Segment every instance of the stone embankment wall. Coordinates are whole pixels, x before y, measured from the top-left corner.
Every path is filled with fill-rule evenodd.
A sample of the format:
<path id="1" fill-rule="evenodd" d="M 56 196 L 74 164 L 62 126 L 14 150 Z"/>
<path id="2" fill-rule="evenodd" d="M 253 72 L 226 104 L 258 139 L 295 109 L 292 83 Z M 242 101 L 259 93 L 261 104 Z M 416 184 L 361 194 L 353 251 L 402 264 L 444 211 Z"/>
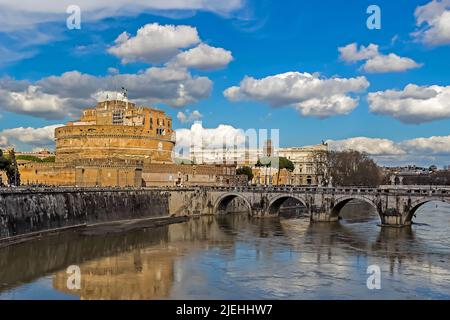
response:
<path id="1" fill-rule="evenodd" d="M 12 190 L 0 190 L 0 240 L 10 237 L 34 232 L 73 226 L 81 224 L 140 218 L 164 216 L 169 214 L 169 194 L 163 190 L 117 189 L 60 189 Z"/>

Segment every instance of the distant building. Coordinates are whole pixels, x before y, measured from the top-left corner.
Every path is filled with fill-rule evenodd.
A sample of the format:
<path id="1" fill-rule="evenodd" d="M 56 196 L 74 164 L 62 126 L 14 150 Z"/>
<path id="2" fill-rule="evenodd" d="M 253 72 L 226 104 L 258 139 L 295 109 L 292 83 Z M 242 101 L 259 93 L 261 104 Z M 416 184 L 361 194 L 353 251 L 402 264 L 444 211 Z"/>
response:
<path id="1" fill-rule="evenodd" d="M 311 185 L 318 184 L 324 180 L 323 178 L 326 173 L 326 160 L 328 149 L 328 145 L 324 143 L 318 145 L 302 147 L 282 148 L 274 148 L 269 139 L 262 148 L 253 149 L 247 148 L 228 147 L 216 148 L 193 148 L 190 152 L 191 159 L 190 160 L 198 164 L 221 164 L 234 165 L 238 167 L 245 166 L 253 167 L 254 175 L 253 183 L 270 184 L 275 184 L 274 173 L 281 182 L 279 176 L 283 176 L 283 183 L 279 182 L 281 184 L 304 185 Z M 262 168 L 255 168 L 256 163 L 261 159 L 267 157 L 285 157 L 293 162 L 295 169 L 292 174 L 282 173 L 278 176 L 278 169 L 275 165 L 268 169 Z"/>
<path id="2" fill-rule="evenodd" d="M 383 167 L 384 179 L 384 183 L 390 185 L 450 185 L 450 171 L 444 167 L 443 170 L 439 170 L 436 166 L 433 165 L 429 167 L 421 167 L 413 165 L 406 166 L 388 167 Z"/>
<path id="3" fill-rule="evenodd" d="M 50 159 L 53 157 L 55 157 L 55 153 L 45 149 L 42 149 L 42 150 L 30 152 L 15 152 L 16 160 L 18 165 L 21 165 L 35 161 L 36 159 L 41 160 L 45 160 Z M 49 161 L 52 162 L 54 161 Z"/>
<path id="4" fill-rule="evenodd" d="M 21 156 L 32 156 L 40 159 L 44 159 L 50 157 L 55 156 L 55 153 L 50 151 L 46 149 L 43 149 L 39 150 L 31 152 L 15 152 L 16 157 Z"/>
<path id="5" fill-rule="evenodd" d="M 327 159 L 328 146 L 325 142 L 319 145 L 291 148 L 280 148 L 278 151 L 278 155 L 286 158 L 293 162 L 295 169 L 292 175 L 292 184 L 297 185 L 316 185 L 324 182 L 324 177 L 326 174 L 327 167 L 326 163 Z"/>
<path id="6" fill-rule="evenodd" d="M 407 176 L 416 176 L 428 174 L 430 172 L 429 168 L 422 167 L 414 165 L 406 165 L 408 166 L 403 166 L 383 167 L 382 169 L 385 175 Z"/>
<path id="7" fill-rule="evenodd" d="M 268 167 L 253 167 L 252 169 L 253 175 L 252 184 L 261 185 L 294 185 L 293 175 L 288 170 L 284 169 L 279 170 L 278 168 Z"/>

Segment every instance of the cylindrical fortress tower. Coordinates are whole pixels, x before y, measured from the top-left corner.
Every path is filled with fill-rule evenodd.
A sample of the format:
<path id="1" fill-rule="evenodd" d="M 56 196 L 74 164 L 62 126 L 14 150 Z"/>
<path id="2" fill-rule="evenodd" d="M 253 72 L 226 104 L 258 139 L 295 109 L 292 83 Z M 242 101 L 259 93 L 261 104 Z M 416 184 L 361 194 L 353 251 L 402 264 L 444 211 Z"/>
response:
<path id="1" fill-rule="evenodd" d="M 99 160 L 110 159 L 133 160 L 156 163 L 172 163 L 172 153 L 175 143 L 175 133 L 172 129 L 172 119 L 160 110 L 144 107 L 136 107 L 134 103 L 124 100 L 100 101 L 94 109 L 85 109 L 79 121 L 69 122 L 66 126 L 55 129 L 56 151 L 56 162 L 70 163 L 80 159 Z"/>

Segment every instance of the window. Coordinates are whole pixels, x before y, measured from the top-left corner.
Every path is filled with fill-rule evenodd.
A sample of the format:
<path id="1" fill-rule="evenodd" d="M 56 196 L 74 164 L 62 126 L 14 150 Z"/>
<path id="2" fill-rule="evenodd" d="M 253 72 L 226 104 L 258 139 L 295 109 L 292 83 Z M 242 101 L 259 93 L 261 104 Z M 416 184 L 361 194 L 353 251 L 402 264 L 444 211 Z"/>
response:
<path id="1" fill-rule="evenodd" d="M 123 124 L 123 114 L 121 110 L 114 110 L 112 115 L 113 117 L 113 124 L 115 125 L 119 125 Z"/>

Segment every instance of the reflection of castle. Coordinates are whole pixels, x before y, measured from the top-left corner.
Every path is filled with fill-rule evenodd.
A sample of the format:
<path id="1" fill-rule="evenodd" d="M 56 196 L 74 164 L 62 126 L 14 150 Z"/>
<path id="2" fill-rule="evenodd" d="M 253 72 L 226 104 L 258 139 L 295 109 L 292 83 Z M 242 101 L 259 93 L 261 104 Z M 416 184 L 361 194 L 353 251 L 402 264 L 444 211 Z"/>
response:
<path id="1" fill-rule="evenodd" d="M 172 186 L 178 184 L 188 185 L 193 184 L 236 184 L 235 168 L 211 165 L 207 166 L 177 165 L 173 163 L 172 152 L 176 141 L 175 133 L 172 129 L 172 119 L 161 110 L 145 107 L 138 107 L 126 99 L 120 100 L 110 100 L 99 102 L 95 108 L 85 109 L 79 121 L 70 122 L 65 126 L 55 129 L 56 151 L 55 163 L 40 163 L 34 162 L 22 163 L 20 167 L 21 181 L 25 184 L 67 185 L 88 186 L 138 186 L 147 185 Z"/>
<path id="2" fill-rule="evenodd" d="M 135 250 L 117 255 L 83 263 L 79 266 L 81 271 L 81 285 L 80 290 L 69 290 L 67 287 L 67 282 L 69 275 L 64 270 L 55 274 L 53 281 L 54 288 L 65 293 L 79 295 L 81 299 L 131 299 L 135 300 L 142 299 L 146 300 L 168 298 L 174 280 L 173 277 L 173 268 L 175 253 L 165 249 L 135 249 Z"/>
<path id="3" fill-rule="evenodd" d="M 185 270 L 180 269 L 177 257 L 187 250 L 215 245 L 223 249 L 232 247 L 233 243 L 228 235 L 221 229 L 220 225 L 214 217 L 205 217 L 201 219 L 193 219 L 181 224 L 173 224 L 163 228 L 152 229 L 126 234 L 112 234 L 95 238 L 93 246 L 103 253 L 110 252 L 117 248 L 126 250 L 128 245 L 132 248 L 128 251 L 115 253 L 106 257 L 91 255 L 88 261 L 80 263 L 74 260 L 69 263 L 80 266 L 81 277 L 80 290 L 71 290 L 67 288 L 67 281 L 70 275 L 66 273 L 66 268 L 54 274 L 53 287 L 62 292 L 79 296 L 82 299 L 122 299 L 145 300 L 170 298 L 175 280 L 179 281 L 186 277 L 190 277 L 190 274 L 185 274 Z M 237 216 L 232 219 L 234 229 L 242 228 L 247 220 L 247 216 Z M 69 244 L 76 247 L 75 253 L 85 253 L 77 247 L 81 244 L 71 240 Z M 81 238 L 86 244 L 93 241 L 88 238 Z"/>

